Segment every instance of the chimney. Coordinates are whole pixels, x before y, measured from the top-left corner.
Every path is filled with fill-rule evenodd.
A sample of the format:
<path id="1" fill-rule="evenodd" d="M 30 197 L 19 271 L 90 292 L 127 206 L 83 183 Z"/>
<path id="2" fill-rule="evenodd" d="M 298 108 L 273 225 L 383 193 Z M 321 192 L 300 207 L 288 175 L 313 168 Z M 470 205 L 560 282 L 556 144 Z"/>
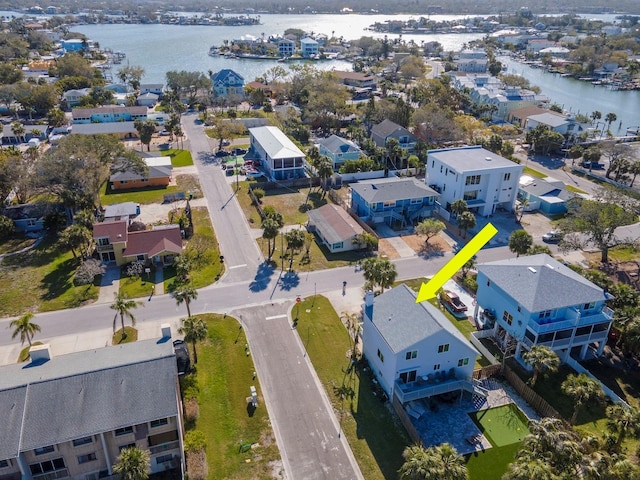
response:
<path id="1" fill-rule="evenodd" d="M 372 290 L 368 290 L 365 294 L 365 307 L 369 307 L 373 306 L 374 298 L 374 294 Z"/>
<path id="2" fill-rule="evenodd" d="M 165 323 L 161 324 L 161 330 L 162 338 L 165 339 L 170 339 L 172 335 L 171 334 L 171 327 L 169 323 Z"/>
<path id="3" fill-rule="evenodd" d="M 41 345 L 32 346 L 29 351 L 30 356 L 32 363 L 40 364 L 48 361 L 52 359 L 50 345 L 48 344 L 43 344 Z"/>

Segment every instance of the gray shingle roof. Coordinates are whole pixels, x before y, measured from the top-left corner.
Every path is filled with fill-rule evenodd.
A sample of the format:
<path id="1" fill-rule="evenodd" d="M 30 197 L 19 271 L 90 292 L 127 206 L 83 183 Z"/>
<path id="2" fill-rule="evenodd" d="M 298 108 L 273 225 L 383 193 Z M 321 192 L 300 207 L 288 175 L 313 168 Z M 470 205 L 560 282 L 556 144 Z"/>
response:
<path id="1" fill-rule="evenodd" d="M 554 196 L 563 200 L 567 200 L 576 196 L 576 195 L 566 189 L 564 183 L 560 181 L 548 182 L 542 179 L 536 179 L 528 185 L 521 187 L 521 190 L 538 197 L 547 196 Z"/>
<path id="2" fill-rule="evenodd" d="M 371 130 L 372 134 L 385 138 L 389 136 L 398 130 L 402 130 L 404 134 L 412 135 L 409 131 L 403 127 L 391 121 L 391 120 L 386 119 L 378 124 L 373 126 Z"/>
<path id="3" fill-rule="evenodd" d="M 342 153 L 361 152 L 360 148 L 359 148 L 352 142 L 348 140 L 342 138 L 336 135 L 332 135 L 325 139 L 321 139 L 318 143 L 325 147 L 329 151 L 335 154 Z"/>
<path id="4" fill-rule="evenodd" d="M 137 131 L 133 121 L 127 121 L 123 122 L 112 122 L 98 123 L 76 124 L 72 125 L 71 134 L 82 134 L 86 135 L 103 134 L 125 134 L 129 133 L 137 135 Z"/>
<path id="5" fill-rule="evenodd" d="M 568 122 L 567 118 L 559 114 L 548 112 L 543 113 L 529 116 L 529 120 L 533 120 L 551 127 L 554 128 L 567 124 Z"/>
<path id="6" fill-rule="evenodd" d="M 370 180 L 351 184 L 351 188 L 360 195 L 363 199 L 369 203 L 374 203 L 404 199 L 431 197 L 438 196 L 437 192 L 429 187 L 424 183 L 412 177 L 406 178 L 393 177 L 393 178 Z"/>
<path id="7" fill-rule="evenodd" d="M 145 422 L 178 415 L 176 384 L 177 370 L 175 356 L 170 339 L 143 341 L 60 356 L 42 364 L 14 364 L 0 367 L 0 415 L 3 419 L 3 433 L 0 437 L 0 458 L 13 458 L 20 452 Z"/>
<path id="8" fill-rule="evenodd" d="M 461 342 L 473 349 L 470 343 L 440 311 L 428 302 L 415 303 L 417 295 L 404 283 L 374 298 L 373 313 L 373 323 L 394 353 L 400 352 L 414 345 L 423 339 L 445 330 Z"/>
<path id="9" fill-rule="evenodd" d="M 599 301 L 607 299 L 603 290 L 577 273 L 546 254 L 540 254 L 491 262 L 478 265 L 478 271 L 487 276 L 490 280 L 529 312 L 537 312 Z"/>

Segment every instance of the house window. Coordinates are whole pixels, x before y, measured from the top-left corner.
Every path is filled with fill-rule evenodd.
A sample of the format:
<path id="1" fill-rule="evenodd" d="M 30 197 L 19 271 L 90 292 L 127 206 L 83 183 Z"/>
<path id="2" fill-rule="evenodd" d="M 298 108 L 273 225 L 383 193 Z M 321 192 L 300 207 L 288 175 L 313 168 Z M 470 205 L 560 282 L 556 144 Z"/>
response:
<path id="1" fill-rule="evenodd" d="M 109 245 L 109 238 L 99 238 L 98 241 L 98 245 L 101 246 L 105 246 Z"/>
<path id="2" fill-rule="evenodd" d="M 145 255 L 143 254 L 139 255 L 137 255 L 136 260 L 139 261 L 145 261 Z"/>
<path id="3" fill-rule="evenodd" d="M 419 198 L 415 198 L 417 199 L 411 199 L 410 203 L 413 205 L 418 204 L 419 204 L 423 203 L 423 199 Z"/>
<path id="4" fill-rule="evenodd" d="M 548 318 L 551 316 L 551 310 L 545 310 L 547 311 L 543 311 L 539 312 L 539 319 Z"/>
<path id="5" fill-rule="evenodd" d="M 35 219 L 28 219 L 27 222 L 27 226 L 32 226 L 30 227 L 36 226 L 37 222 Z"/>
<path id="6" fill-rule="evenodd" d="M 475 191 L 469 191 L 464 193 L 463 198 L 465 201 L 469 200 L 473 200 L 477 199 L 478 195 L 478 191 L 477 190 Z"/>
<path id="7" fill-rule="evenodd" d="M 443 344 L 438 346 L 438 353 L 444 353 L 449 351 L 449 344 Z"/>
<path id="8" fill-rule="evenodd" d="M 336 249 L 343 248 L 343 242 L 339 242 L 332 244 L 332 249 Z"/>
<path id="9" fill-rule="evenodd" d="M 417 358 L 417 353 L 418 355 L 417 349 L 416 351 L 412 351 L 406 352 L 406 360 L 409 360 Z"/>
<path id="10" fill-rule="evenodd" d="M 596 303 L 594 302 L 590 302 L 592 303 L 585 303 L 583 309 L 586 310 L 590 310 L 594 308 L 595 308 Z"/>
<path id="11" fill-rule="evenodd" d="M 432 159 L 432 169 L 433 167 L 434 169 L 435 163 Z"/>
<path id="12" fill-rule="evenodd" d="M 131 426 L 127 426 L 129 427 L 120 428 L 115 430 L 114 432 L 115 436 L 120 436 L 128 434 L 133 433 L 133 427 Z"/>
<path id="13" fill-rule="evenodd" d="M 88 437 L 84 437 L 73 440 L 73 446 L 76 447 L 83 445 L 92 443 L 93 441 L 93 437 L 91 436 L 86 436 Z"/>
<path id="14" fill-rule="evenodd" d="M 30 469 L 32 475 L 37 475 L 52 472 L 66 468 L 63 457 L 51 460 L 35 463 L 29 465 Z"/>
<path id="15" fill-rule="evenodd" d="M 465 185 L 476 185 L 480 184 L 481 175 L 471 175 L 471 176 L 467 176 L 465 180 Z"/>
<path id="16" fill-rule="evenodd" d="M 521 306 L 518 305 L 517 307 L 517 311 L 520 312 L 521 312 Z"/>
<path id="17" fill-rule="evenodd" d="M 440 173 L 444 172 L 443 171 L 443 167 L 441 164 L 440 169 Z"/>
<path id="18" fill-rule="evenodd" d="M 39 448 L 34 449 L 35 456 L 36 455 L 41 455 L 53 452 L 55 451 L 55 449 L 53 445 L 49 445 L 51 446 L 47 446 Z"/>
<path id="19" fill-rule="evenodd" d="M 134 443 L 129 443 L 131 444 L 122 445 L 118 447 L 120 453 L 121 452 L 125 449 L 134 448 L 136 447 L 136 444 Z"/>
<path id="20" fill-rule="evenodd" d="M 399 378 L 403 383 L 416 382 L 417 372 L 416 370 L 412 370 L 408 372 L 404 372 L 399 375 Z"/>
<path id="21" fill-rule="evenodd" d="M 463 358 L 458 360 L 458 367 L 462 367 L 463 366 L 468 365 L 469 361 L 469 360 L 468 356 L 467 358 Z"/>
<path id="22" fill-rule="evenodd" d="M 486 283 L 487 287 L 490 287 L 491 285 L 490 279 L 489 281 L 488 279 Z"/>
<path id="23" fill-rule="evenodd" d="M 87 454 L 77 456 L 78 464 L 82 464 L 87 463 L 91 461 L 95 461 L 97 458 L 95 451 Z"/>
<path id="24" fill-rule="evenodd" d="M 434 364 L 433 370 L 435 371 L 440 370 L 440 364 Z"/>
<path id="25" fill-rule="evenodd" d="M 505 310 L 503 313 L 503 321 L 505 321 L 508 325 L 512 325 L 513 320 L 513 316 L 507 311 Z"/>
<path id="26" fill-rule="evenodd" d="M 384 362 L 384 356 L 380 350 L 378 348 L 377 353 L 377 355 L 382 362 Z"/>
<path id="27" fill-rule="evenodd" d="M 396 205 L 396 201 L 392 201 L 394 200 L 390 201 L 385 201 L 383 205 L 385 206 L 383 207 L 394 207 Z"/>
<path id="28" fill-rule="evenodd" d="M 168 424 L 168 418 L 165 418 L 161 419 L 155 420 L 151 422 L 150 423 L 151 428 L 154 428 L 166 425 Z"/>
<path id="29" fill-rule="evenodd" d="M 171 454 L 165 454 L 167 455 L 162 455 L 158 457 L 156 457 L 156 464 L 158 464 L 158 465 L 166 462 L 170 462 L 173 458 L 173 455 Z"/>
<path id="30" fill-rule="evenodd" d="M 10 460 L 0 460 L 0 468 L 8 468 L 11 464 L 10 465 Z"/>
<path id="31" fill-rule="evenodd" d="M 505 173 L 504 176 L 504 181 L 509 181 L 511 176 L 511 175 L 510 171 L 509 173 Z"/>

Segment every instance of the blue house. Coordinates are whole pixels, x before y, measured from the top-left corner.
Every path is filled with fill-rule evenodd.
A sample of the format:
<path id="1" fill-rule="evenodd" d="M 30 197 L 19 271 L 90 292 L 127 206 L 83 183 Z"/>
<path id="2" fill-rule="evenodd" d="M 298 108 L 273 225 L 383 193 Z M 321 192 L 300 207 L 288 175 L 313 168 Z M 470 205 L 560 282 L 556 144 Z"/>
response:
<path id="1" fill-rule="evenodd" d="M 351 184 L 351 207 L 363 221 L 374 223 L 385 223 L 391 226 L 403 227 L 414 224 L 432 215 L 435 208 L 435 203 L 439 194 L 424 183 L 412 177 L 404 178 L 395 177 L 363 181 Z"/>
<path id="2" fill-rule="evenodd" d="M 240 75 L 230 69 L 224 69 L 213 74 L 211 78 L 213 89 L 217 97 L 227 97 L 234 95 L 244 97 L 244 78 Z"/>
<path id="3" fill-rule="evenodd" d="M 477 268 L 477 303 L 473 318 L 478 319 L 480 308 L 491 311 L 495 316 L 493 335 L 503 347 L 515 347 L 515 358 L 522 362 L 522 353 L 536 345 L 544 345 L 555 351 L 563 362 L 571 356 L 584 359 L 590 349 L 598 356 L 602 355 L 613 319 L 613 311 L 604 304 L 609 297 L 602 289 L 547 254 L 539 254 L 480 264 Z"/>
<path id="4" fill-rule="evenodd" d="M 42 202 L 37 203 L 23 204 L 10 206 L 0 210 L 0 214 L 12 220 L 15 226 L 16 231 L 26 233 L 43 231 L 44 227 L 45 218 L 49 215 L 57 212 L 64 213 L 64 209 L 62 205 L 58 204 Z"/>
<path id="5" fill-rule="evenodd" d="M 362 153 L 362 150 L 353 142 L 340 137 L 336 135 L 332 135 L 327 138 L 320 139 L 318 143 L 318 147 L 320 155 L 324 155 L 331 159 L 333 168 L 336 172 L 346 160 L 357 160 Z"/>
<path id="6" fill-rule="evenodd" d="M 309 58 L 318 55 L 319 49 L 319 43 L 315 40 L 309 37 L 305 37 L 300 40 L 300 48 L 302 57 Z"/>
<path id="7" fill-rule="evenodd" d="M 528 202 L 527 211 L 539 210 L 546 214 L 554 214 L 565 213 L 567 210 L 567 201 L 577 196 L 565 188 L 565 184 L 560 181 L 547 181 L 543 179 L 536 178 L 523 182 L 523 178 L 521 178 L 518 194 L 518 200 Z"/>

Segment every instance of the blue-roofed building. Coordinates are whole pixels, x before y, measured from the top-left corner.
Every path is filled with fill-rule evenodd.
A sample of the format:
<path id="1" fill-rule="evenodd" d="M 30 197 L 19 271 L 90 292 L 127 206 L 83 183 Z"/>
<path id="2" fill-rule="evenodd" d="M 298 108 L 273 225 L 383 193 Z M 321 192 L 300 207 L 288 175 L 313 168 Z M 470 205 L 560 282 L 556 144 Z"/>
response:
<path id="1" fill-rule="evenodd" d="M 432 216 L 439 193 L 413 177 L 400 178 L 395 177 L 362 181 L 351 184 L 351 207 L 363 221 L 373 223 L 385 223 L 391 226 L 404 227 L 408 225 L 413 225 L 426 218 Z"/>
<path id="2" fill-rule="evenodd" d="M 364 355 L 382 388 L 391 398 L 395 395 L 403 403 L 444 393 L 463 390 L 478 394 L 471 379 L 478 353 L 466 338 L 444 315 L 440 310 L 428 302 L 416 303 L 416 294 L 404 283 L 374 298 L 373 292 L 367 292 L 363 312 L 362 338 Z"/>
<path id="3" fill-rule="evenodd" d="M 163 338 L 54 356 L 49 345 L 33 346 L 30 351 L 31 362 L 0 366 L 0 413 L 3 423 L 0 439 L 0 474 L 2 478 L 39 480 L 69 478 L 95 480 L 113 475 L 113 467 L 122 449 L 134 445 L 150 453 L 150 473 L 157 473 L 172 470 L 177 478 L 182 478 L 183 466 L 182 424 L 177 365 L 169 325 L 163 325 Z"/>
<path id="4" fill-rule="evenodd" d="M 212 87 L 214 92 L 217 97 L 228 97 L 233 95 L 243 97 L 245 92 L 244 87 L 244 78 L 240 75 L 230 69 L 224 69 L 211 75 Z"/>
<path id="5" fill-rule="evenodd" d="M 363 151 L 353 142 L 336 135 L 331 135 L 330 137 L 321 139 L 318 142 L 318 147 L 320 155 L 324 155 L 331 159 L 334 171 L 337 171 L 344 162 L 348 160 L 358 160 Z"/>
<path id="6" fill-rule="evenodd" d="M 537 345 L 544 345 L 555 351 L 562 361 L 566 361 L 569 356 L 584 359 L 590 349 L 598 356 L 602 355 L 613 319 L 613 311 L 604 304 L 608 297 L 605 291 L 547 254 L 532 255 L 481 264 L 477 266 L 478 276 L 477 306 L 473 315 L 477 318 L 481 308 L 492 311 L 496 318 L 493 328 L 494 337 L 505 346 L 515 344 L 515 357 L 522 362 L 522 353 Z"/>

